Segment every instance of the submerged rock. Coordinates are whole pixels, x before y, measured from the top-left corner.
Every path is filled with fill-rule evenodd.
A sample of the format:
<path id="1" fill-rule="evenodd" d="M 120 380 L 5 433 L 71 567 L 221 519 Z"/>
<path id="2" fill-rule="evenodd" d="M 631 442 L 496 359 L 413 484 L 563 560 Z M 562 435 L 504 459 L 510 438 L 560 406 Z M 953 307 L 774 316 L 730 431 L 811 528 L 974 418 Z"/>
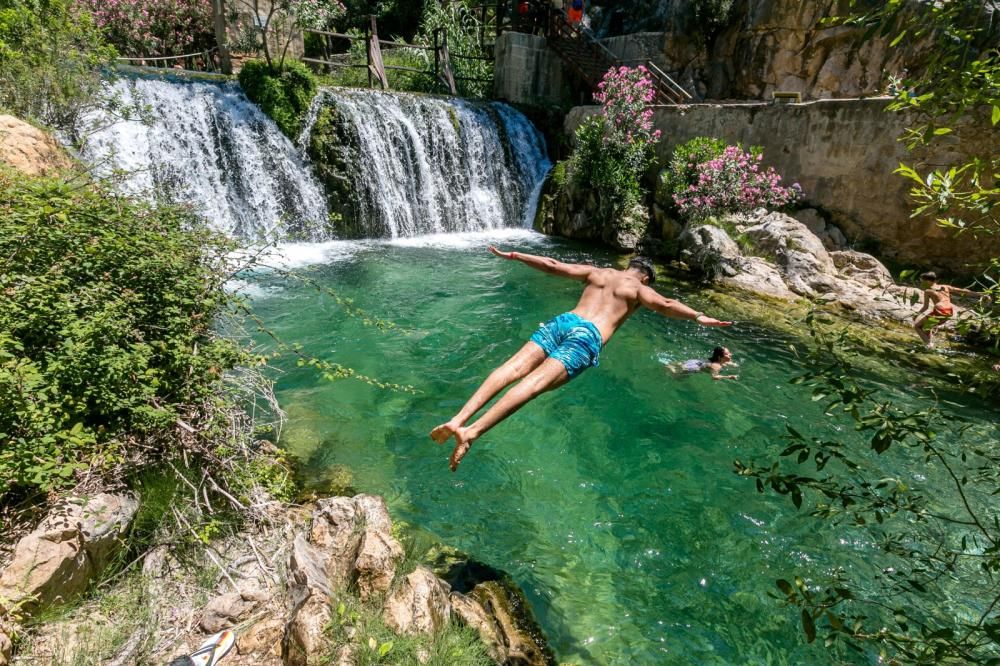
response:
<path id="1" fill-rule="evenodd" d="M 442 577 L 452 588 L 451 599 L 453 616 L 476 631 L 498 663 L 537 666 L 555 664 L 555 659 L 522 591 L 507 573 L 471 558 L 457 549 L 440 545 L 427 554 L 426 558 L 436 574 Z"/>

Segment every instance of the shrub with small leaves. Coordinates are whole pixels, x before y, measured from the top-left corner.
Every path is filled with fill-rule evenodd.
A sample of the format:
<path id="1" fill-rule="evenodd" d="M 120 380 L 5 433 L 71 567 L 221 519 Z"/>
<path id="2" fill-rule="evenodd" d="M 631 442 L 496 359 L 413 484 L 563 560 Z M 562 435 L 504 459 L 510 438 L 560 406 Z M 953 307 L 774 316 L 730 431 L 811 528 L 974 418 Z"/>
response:
<path id="1" fill-rule="evenodd" d="M 566 169 L 569 179 L 577 186 L 595 191 L 607 200 L 615 202 L 615 216 L 635 206 L 643 198 L 641 180 L 653 157 L 653 148 L 660 137 L 660 131 L 652 128 L 652 111 L 647 105 L 656 97 L 652 82 L 645 67 L 624 67 L 608 69 L 594 98 L 602 104 L 601 112 L 591 117 L 578 128 L 576 133 L 577 145 Z"/>
<path id="2" fill-rule="evenodd" d="M 287 60 L 281 70 L 276 72 L 265 62 L 257 60 L 245 62 L 239 74 L 239 82 L 247 96 L 274 120 L 283 133 L 295 141 L 301 129 L 303 121 L 317 89 L 317 85 L 314 75 L 305 65 L 297 61 Z"/>
<path id="3" fill-rule="evenodd" d="M 50 490 L 70 483 L 85 468 L 107 469 L 134 454 L 135 444 L 154 440 L 197 406 L 215 398 L 223 372 L 246 359 L 238 344 L 213 334 L 214 317 L 231 299 L 222 286 L 227 276 L 223 259 L 232 246 L 207 229 L 189 210 L 136 203 L 98 185 L 69 184 L 56 179 L 32 179 L 0 169 L 0 255 L 5 259 L 0 275 L 0 497 L 15 489 Z"/>

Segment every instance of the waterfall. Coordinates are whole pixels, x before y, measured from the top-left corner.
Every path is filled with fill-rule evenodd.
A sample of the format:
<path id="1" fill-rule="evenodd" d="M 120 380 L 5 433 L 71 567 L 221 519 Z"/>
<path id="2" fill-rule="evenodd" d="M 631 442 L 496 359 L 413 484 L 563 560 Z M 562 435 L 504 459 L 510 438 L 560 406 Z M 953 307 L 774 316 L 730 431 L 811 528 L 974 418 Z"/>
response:
<path id="1" fill-rule="evenodd" d="M 237 84 L 122 77 L 111 85 L 122 102 L 146 105 L 148 118 L 116 122 L 111 111 L 100 112 L 91 119 L 98 129 L 89 137 L 80 157 L 105 176 L 120 168 L 125 174 L 122 186 L 127 192 L 193 204 L 214 228 L 251 241 L 291 238 L 302 240 L 321 240 L 328 237 L 328 216 L 325 194 L 292 143 L 260 109 L 246 98 Z"/>
<path id="2" fill-rule="evenodd" d="M 387 93 L 364 90 L 328 89 L 315 102 L 299 144 L 306 147 L 319 106 L 328 105 L 334 108 L 352 136 L 348 172 L 342 175 L 350 180 L 357 227 L 364 236 L 394 238 L 429 233 L 472 231 L 529 225 L 540 185 L 549 166 L 543 138 L 524 116 L 507 105 L 402 93 Z"/>

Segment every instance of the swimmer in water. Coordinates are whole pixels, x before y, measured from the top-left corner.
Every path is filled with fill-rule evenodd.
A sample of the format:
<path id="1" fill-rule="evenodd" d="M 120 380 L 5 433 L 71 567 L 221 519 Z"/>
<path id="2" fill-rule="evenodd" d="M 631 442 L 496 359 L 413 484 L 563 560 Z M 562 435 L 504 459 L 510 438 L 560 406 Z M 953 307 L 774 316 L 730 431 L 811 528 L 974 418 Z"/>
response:
<path id="1" fill-rule="evenodd" d="M 681 364 L 680 370 L 687 373 L 709 372 L 714 380 L 730 379 L 734 380 L 738 379 L 738 375 L 733 374 L 727 375 L 721 374 L 723 367 L 727 365 L 736 366 L 729 349 L 725 347 L 715 347 L 709 359 L 691 359 Z"/>

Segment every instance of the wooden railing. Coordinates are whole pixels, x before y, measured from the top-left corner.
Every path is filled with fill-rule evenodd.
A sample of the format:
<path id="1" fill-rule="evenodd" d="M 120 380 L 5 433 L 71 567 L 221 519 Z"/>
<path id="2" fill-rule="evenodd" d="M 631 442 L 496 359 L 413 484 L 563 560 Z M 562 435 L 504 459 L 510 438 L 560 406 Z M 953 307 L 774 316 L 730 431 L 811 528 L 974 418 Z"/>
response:
<path id="1" fill-rule="evenodd" d="M 173 56 L 139 57 L 119 57 L 115 60 L 121 63 L 145 67 L 163 68 L 207 72 L 222 72 L 218 56 L 218 48 L 214 47 L 204 51 Z"/>
<path id="2" fill-rule="evenodd" d="M 541 33 L 547 38 L 549 46 L 557 53 L 566 65 L 594 91 L 606 72 L 612 68 L 617 68 L 627 64 L 631 66 L 641 65 L 646 68 L 654 87 L 654 104 L 685 104 L 693 99 L 691 95 L 650 59 L 622 60 L 588 30 L 571 21 L 564 10 L 554 8 L 547 0 L 528 0 L 528 13 L 519 17 L 513 16 L 508 20 L 497 12 L 497 31 L 508 30 L 522 32 Z"/>
<path id="3" fill-rule="evenodd" d="M 457 81 L 468 81 L 489 82 L 489 79 L 455 75 L 452 65 L 452 59 L 492 61 L 493 56 L 451 53 L 448 46 L 448 34 L 446 29 L 440 28 L 433 31 L 433 44 L 406 43 L 379 39 L 376 18 L 372 16 L 363 36 L 325 31 L 308 29 L 303 32 L 319 35 L 325 38 L 334 38 L 347 40 L 351 42 L 364 41 L 366 45 L 366 60 L 364 64 L 332 59 L 328 53 L 324 58 L 302 57 L 303 61 L 332 69 L 339 68 L 367 68 L 369 87 L 373 87 L 376 82 L 384 90 L 388 90 L 390 86 L 386 71 L 400 71 L 428 76 L 442 84 L 449 94 L 458 95 Z M 384 49 L 413 49 L 433 52 L 433 66 L 429 69 L 422 69 L 400 65 L 385 65 L 382 55 Z"/>
<path id="4" fill-rule="evenodd" d="M 621 67 L 627 63 L 640 64 L 646 68 L 649 76 L 653 83 L 655 93 L 654 104 L 683 104 L 693 99 L 691 95 L 651 60 L 647 59 L 624 61 L 619 58 L 589 31 L 570 21 L 565 11 L 545 6 L 548 17 L 546 24 L 546 35 L 552 47 L 563 59 L 594 90 L 601 78 L 609 69 Z"/>

